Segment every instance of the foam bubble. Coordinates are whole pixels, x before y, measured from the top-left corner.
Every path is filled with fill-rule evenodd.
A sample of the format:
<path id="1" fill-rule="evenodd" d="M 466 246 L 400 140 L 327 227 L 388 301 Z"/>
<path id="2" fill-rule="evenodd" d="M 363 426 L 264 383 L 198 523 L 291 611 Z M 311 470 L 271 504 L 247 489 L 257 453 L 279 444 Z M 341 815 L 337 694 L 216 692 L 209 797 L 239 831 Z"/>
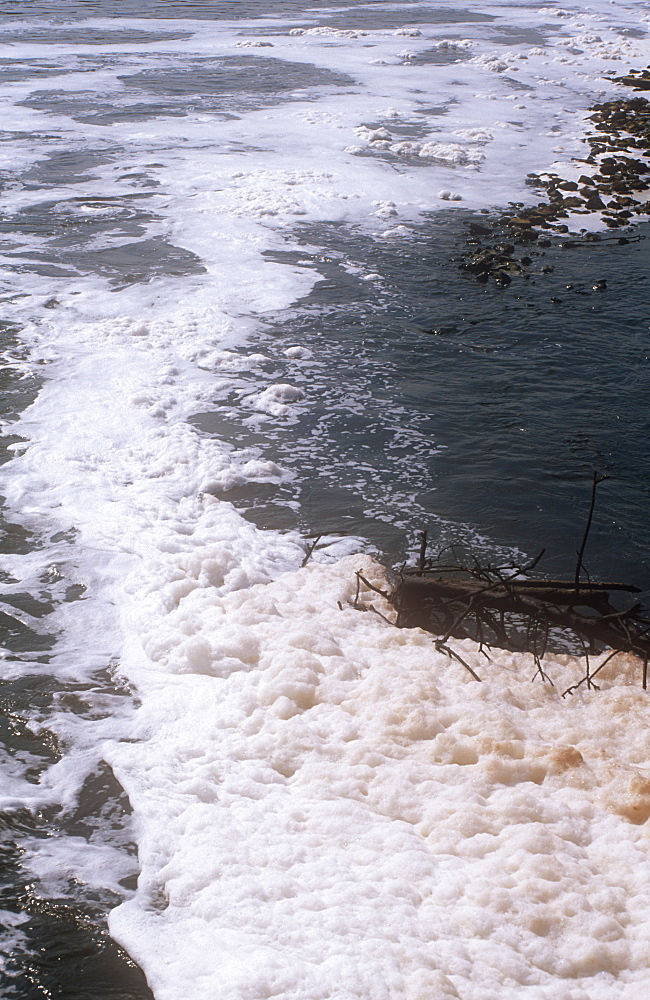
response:
<path id="1" fill-rule="evenodd" d="M 312 356 L 312 352 L 307 348 L 298 345 L 287 348 L 284 352 L 286 357 L 292 360 L 309 360 Z"/>
<path id="2" fill-rule="evenodd" d="M 275 416 L 284 416 L 290 411 L 291 405 L 304 399 L 306 394 L 298 387 L 283 382 L 269 387 L 253 399 L 255 408 Z"/>

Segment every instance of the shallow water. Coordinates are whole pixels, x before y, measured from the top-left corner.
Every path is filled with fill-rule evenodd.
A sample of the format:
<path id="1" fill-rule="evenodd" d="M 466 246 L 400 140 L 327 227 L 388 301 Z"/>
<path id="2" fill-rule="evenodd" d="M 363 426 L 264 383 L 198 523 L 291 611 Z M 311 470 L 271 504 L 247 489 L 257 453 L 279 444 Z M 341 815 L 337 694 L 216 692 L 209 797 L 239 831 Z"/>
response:
<path id="1" fill-rule="evenodd" d="M 644 845 L 647 710 L 636 664 L 616 660 L 600 695 L 560 696 L 586 666 L 569 658 L 548 663 L 557 687 L 530 684 L 531 662 L 499 651 L 490 665 L 466 643 L 461 654 L 484 679 L 476 686 L 421 633 L 392 630 L 377 616 L 352 610 L 356 568 L 386 585 L 366 551 L 393 565 L 413 557 L 423 527 L 434 551 L 449 545 L 491 561 L 529 560 L 545 545 L 544 574 L 572 576 L 594 469 L 605 474 L 585 560 L 593 577 L 628 579 L 650 592 L 647 511 L 648 229 L 548 246 L 508 288 L 477 284 L 458 268 L 469 225 L 510 201 L 532 199 L 525 175 L 583 154 L 584 112 L 616 91 L 607 76 L 647 59 L 648 7 L 634 3 L 579 8 L 353 3 L 328 11 L 302 5 L 125 3 L 0 4 L 4 115 L 1 151 L 3 356 L 2 692 L 4 989 L 6 996 L 136 998 L 305 996 L 495 999 L 596 1000 L 637 996 L 648 978 L 643 945 L 648 913 Z M 621 718 L 634 728 L 632 747 L 621 742 Z M 306 568 L 299 568 L 316 535 L 321 537 Z"/>
<path id="2" fill-rule="evenodd" d="M 642 228 L 639 241 L 620 246 L 616 237 L 540 251 L 532 276 L 505 289 L 481 286 L 459 272 L 455 258 L 473 217 L 457 212 L 419 227 L 415 248 L 373 247 L 346 229 L 300 231 L 306 245 L 323 247 L 330 256 L 327 274 L 301 304 L 300 314 L 281 333 L 313 351 L 314 369 L 303 369 L 304 383 L 318 400 L 290 429 L 270 432 L 277 442 L 276 460 L 300 469 L 299 481 L 281 486 L 280 496 L 301 501 L 294 520 L 305 532 L 346 530 L 368 537 L 396 564 L 406 556 L 418 530 L 428 528 L 434 549 L 449 544 L 519 548 L 531 557 L 545 546 L 544 572 L 572 578 L 587 511 L 593 470 L 612 477 L 600 489 L 587 560 L 594 577 L 626 580 L 648 589 L 647 487 L 649 458 L 644 413 L 647 390 L 648 244 Z M 378 273 L 369 297 L 366 284 L 348 270 L 350 260 L 361 271 Z M 313 266 L 322 272 L 321 251 L 313 256 Z M 298 252 L 280 259 L 305 260 Z M 357 403 L 350 414 L 350 393 Z"/>

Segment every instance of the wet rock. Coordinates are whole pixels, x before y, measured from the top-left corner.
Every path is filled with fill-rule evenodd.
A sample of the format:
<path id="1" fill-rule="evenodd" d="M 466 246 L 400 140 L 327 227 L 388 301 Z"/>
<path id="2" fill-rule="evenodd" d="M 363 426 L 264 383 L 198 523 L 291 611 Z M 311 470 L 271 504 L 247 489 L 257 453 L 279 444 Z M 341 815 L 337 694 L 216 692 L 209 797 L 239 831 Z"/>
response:
<path id="1" fill-rule="evenodd" d="M 631 69 L 627 75 L 620 77 L 615 77 L 614 81 L 625 85 L 637 90 L 650 90 L 650 69 L 639 70 Z"/>
<path id="2" fill-rule="evenodd" d="M 567 239 L 569 224 L 560 221 L 576 215 L 599 213 L 607 229 L 629 227 L 635 216 L 648 214 L 648 204 L 636 196 L 650 189 L 650 102 L 641 96 L 608 101 L 595 105 L 588 120 L 593 124 L 594 133 L 585 139 L 590 151 L 583 159 L 586 168 L 577 180 L 562 177 L 555 173 L 529 174 L 526 182 L 545 198 L 529 208 L 521 203 L 509 202 L 508 210 L 487 220 L 485 225 L 470 223 L 467 251 L 460 259 L 460 268 L 482 283 L 492 279 L 503 288 L 511 283 L 513 274 L 529 278 L 536 257 L 553 242 L 542 235 L 549 230 L 559 238 L 557 245 L 565 249 L 601 238 L 598 234 L 585 234 L 578 240 Z M 630 71 L 615 81 L 637 89 L 650 89 L 650 69 Z M 550 273 L 551 267 L 543 267 L 540 273 Z M 482 215 L 490 215 L 489 210 L 483 210 Z M 606 286 L 598 284 L 597 291 Z"/>
<path id="3" fill-rule="evenodd" d="M 591 211 L 596 211 L 605 207 L 605 204 L 597 193 L 592 193 L 594 194 L 589 194 L 585 201 L 585 206 Z"/>

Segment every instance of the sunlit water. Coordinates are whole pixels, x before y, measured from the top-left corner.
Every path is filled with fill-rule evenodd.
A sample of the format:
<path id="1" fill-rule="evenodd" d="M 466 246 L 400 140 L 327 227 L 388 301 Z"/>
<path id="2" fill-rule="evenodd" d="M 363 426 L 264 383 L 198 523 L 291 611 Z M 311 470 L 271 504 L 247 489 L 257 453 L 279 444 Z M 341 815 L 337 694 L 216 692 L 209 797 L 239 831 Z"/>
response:
<path id="1" fill-rule="evenodd" d="M 518 658 L 500 662 L 490 695 L 468 690 L 461 670 L 437 690 L 427 680 L 441 667 L 424 638 L 390 638 L 377 617 L 344 611 L 357 563 L 338 559 L 364 550 L 395 566 L 412 557 L 424 527 L 433 552 L 450 545 L 486 560 L 529 560 L 545 546 L 544 573 L 572 577 L 594 470 L 612 477 L 601 486 L 585 562 L 594 578 L 628 580 L 648 592 L 648 245 L 643 225 L 622 246 L 613 238 L 544 250 L 528 277 L 503 288 L 479 285 L 457 268 L 469 225 L 484 210 L 531 197 L 525 174 L 582 153 L 583 113 L 614 90 L 605 75 L 647 63 L 646 5 L 594 4 L 592 9 L 368 3 L 327 11 L 292 3 L 124 3 L 0 4 L 0 78 L 3 83 L 2 167 L 4 508 L 2 554 L 4 987 L 7 997 L 150 997 L 144 976 L 116 940 L 142 965 L 158 1000 L 170 997 L 435 997 L 630 998 L 644 989 L 642 896 L 629 890 L 627 870 L 643 861 L 643 742 L 616 756 L 621 713 L 642 731 L 645 710 L 633 667 L 621 669 L 624 686 L 566 716 L 547 694 L 518 687 Z M 554 917 L 569 928 L 563 948 L 544 932 L 543 858 L 554 851 L 567 871 Z M 589 766 L 599 739 L 613 756 L 573 786 L 557 777 L 577 762 L 563 746 L 580 746 Z M 299 567 L 313 537 L 321 536 L 305 578 Z M 617 871 L 611 844 L 625 843 L 625 875 Z M 524 875 L 502 876 L 516 848 Z M 476 837 L 499 840 L 495 871 L 484 843 Z M 435 910 L 448 890 L 449 922 Z M 499 939 L 500 912 L 516 914 Z M 584 887 L 571 843 L 594 888 Z M 423 886 L 417 905 L 403 886 Z M 439 812 L 418 793 L 424 781 Z"/>

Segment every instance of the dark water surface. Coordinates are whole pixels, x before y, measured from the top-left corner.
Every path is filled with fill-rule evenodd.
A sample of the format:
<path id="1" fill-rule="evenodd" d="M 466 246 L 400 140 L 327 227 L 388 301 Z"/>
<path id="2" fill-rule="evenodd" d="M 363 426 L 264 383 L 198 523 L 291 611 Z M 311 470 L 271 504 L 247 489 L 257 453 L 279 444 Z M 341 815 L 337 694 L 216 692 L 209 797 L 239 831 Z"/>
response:
<path id="1" fill-rule="evenodd" d="M 27 920 L 19 926 L 24 938 L 11 954 L 3 955 L 6 973 L 0 967 L 0 996 L 20 1000 L 88 1000 L 148 1000 L 151 996 L 142 973 L 112 941 L 104 929 L 105 912 L 116 899 L 85 897 L 81 885 L 70 884 L 66 897 L 45 899 L 23 865 L 24 844 L 45 843 L 60 835 L 90 837 L 100 817 L 119 828 L 130 809 L 127 800 L 111 773 L 103 769 L 83 789 L 77 807 L 63 816 L 59 809 L 28 810 L 24 808 L 0 810 L 0 927 L 5 923 L 5 913 L 26 914 Z M 47 619 L 57 602 L 79 600 L 83 590 L 56 588 L 61 581 L 52 573 L 40 578 L 28 591 L 16 591 L 16 580 L 3 571 L 0 576 L 0 642 L 5 663 L 25 662 L 27 672 L 24 678 L 0 681 L 0 750 L 3 775 L 19 774 L 36 787 L 42 774 L 62 757 L 55 737 L 46 730 L 36 736 L 27 719 L 46 718 L 54 705 L 83 713 L 85 696 L 101 687 L 115 697 L 116 692 L 108 677 L 98 680 L 98 686 L 63 683 L 49 667 L 56 636 L 47 632 Z M 18 327 L 0 322 L 0 350 L 3 361 L 0 377 L 0 419 L 11 420 L 34 400 L 42 382 L 29 366 L 22 367 L 26 356 Z M 45 541 L 0 514 L 0 554 L 26 555 Z M 0 465 L 11 459 L 11 447 L 21 441 L 14 435 L 0 436 Z M 44 626 L 43 630 L 31 628 L 20 619 L 23 612 Z M 91 711 L 89 700 L 84 710 Z"/>
<path id="2" fill-rule="evenodd" d="M 307 6 L 303 0 L 273 0 L 272 4 L 259 0 L 190 0 L 178 3 L 171 0 L 58 0 L 34 0 L 29 6 L 29 16 L 44 15 L 65 18 L 84 18 L 100 15 L 104 17 L 147 17 L 158 19 L 230 19 L 264 17 L 271 15 L 282 17 L 293 13 L 304 15 Z M 393 13 L 383 0 L 340 0 L 314 4 L 314 10 L 322 20 L 322 12 L 342 10 L 350 27 L 360 24 L 368 28 L 373 25 L 372 7 L 377 7 L 376 20 L 380 26 L 426 23 L 489 23 L 496 19 L 489 15 L 442 5 L 437 11 L 413 1 L 409 4 L 410 10 L 403 9 L 408 5 L 403 3 Z M 25 17 L 25 4 L 19 0 L 1 0 L 0 15 Z M 101 31 L 96 37 L 101 40 Z M 355 7 L 361 8 L 357 14 Z"/>
<path id="3" fill-rule="evenodd" d="M 330 253 L 329 268 L 284 333 L 310 348 L 327 372 L 310 376 L 310 394 L 319 401 L 304 414 L 288 440 L 276 435 L 277 459 L 299 471 L 299 484 L 284 486 L 280 493 L 300 500 L 299 526 L 307 532 L 348 530 L 370 538 L 391 562 L 399 562 L 415 544 L 417 530 L 428 527 L 434 549 L 455 542 L 483 554 L 501 547 L 533 555 L 546 548 L 539 571 L 572 579 L 587 512 L 593 471 L 611 477 L 600 488 L 585 561 L 589 573 L 598 579 L 622 579 L 650 592 L 650 443 L 648 423 L 650 363 L 650 228 L 642 227 L 628 244 L 606 234 L 600 242 L 577 240 L 564 250 L 559 242 L 536 257 L 529 279 L 515 278 L 508 288 L 479 284 L 458 269 L 458 253 L 473 216 L 453 212 L 422 227 L 409 246 L 369 244 L 343 228 L 304 227 L 305 245 L 317 244 Z M 360 265 L 383 276 L 372 290 L 336 261 L 336 253 L 353 262 L 355 246 Z M 395 451 L 395 425 L 418 430 L 412 442 Z M 315 253 L 314 266 L 323 274 L 322 259 Z M 269 526 L 277 522 L 277 513 L 267 512 Z M 287 261 L 309 255 L 279 255 Z"/>

